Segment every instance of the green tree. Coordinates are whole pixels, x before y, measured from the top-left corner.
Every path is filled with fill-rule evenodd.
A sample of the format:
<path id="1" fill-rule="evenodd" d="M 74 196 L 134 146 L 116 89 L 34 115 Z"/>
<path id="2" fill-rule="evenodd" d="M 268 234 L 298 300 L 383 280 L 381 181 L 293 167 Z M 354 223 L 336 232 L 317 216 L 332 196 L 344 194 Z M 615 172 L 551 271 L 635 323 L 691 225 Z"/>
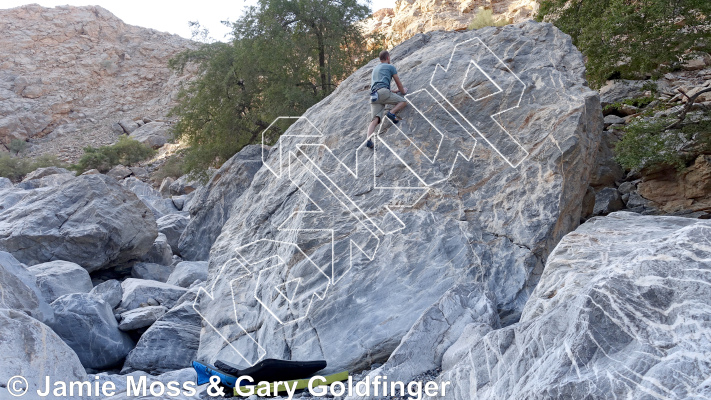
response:
<path id="1" fill-rule="evenodd" d="M 673 68 L 689 50 L 708 51 L 711 47 L 709 36 L 711 29 L 709 18 L 711 14 L 711 1 L 707 0 L 543 0 L 537 19 L 552 22 L 563 31 L 571 36 L 574 43 L 587 58 L 588 78 L 593 86 L 600 86 L 605 80 L 616 77 L 629 78 L 638 78 L 661 71 L 665 68 Z"/>
<path id="2" fill-rule="evenodd" d="M 171 66 L 179 70 L 192 63 L 198 67 L 198 78 L 184 88 L 179 95 L 179 104 L 171 112 L 180 118 L 174 129 L 175 137 L 187 144 L 184 160 L 186 170 L 193 173 L 205 171 L 209 166 L 218 166 L 247 144 L 261 142 L 261 134 L 276 117 L 299 115 L 332 92 L 339 82 L 374 56 L 365 46 L 366 41 L 355 23 L 369 14 L 369 9 L 355 0 L 260 0 L 258 5 L 246 9 L 245 15 L 232 24 L 234 39 L 229 43 L 216 42 L 202 45 L 196 50 L 183 52 L 171 61 Z"/>

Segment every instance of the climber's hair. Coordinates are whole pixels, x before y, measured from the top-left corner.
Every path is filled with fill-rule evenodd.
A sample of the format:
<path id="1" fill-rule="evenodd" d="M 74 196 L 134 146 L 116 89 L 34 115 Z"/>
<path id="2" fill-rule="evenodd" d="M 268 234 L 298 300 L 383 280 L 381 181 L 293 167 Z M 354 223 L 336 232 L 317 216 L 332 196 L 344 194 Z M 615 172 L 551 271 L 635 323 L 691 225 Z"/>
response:
<path id="1" fill-rule="evenodd" d="M 386 61 L 390 54 L 389 53 L 387 50 L 384 50 L 380 52 L 379 57 L 380 61 Z"/>

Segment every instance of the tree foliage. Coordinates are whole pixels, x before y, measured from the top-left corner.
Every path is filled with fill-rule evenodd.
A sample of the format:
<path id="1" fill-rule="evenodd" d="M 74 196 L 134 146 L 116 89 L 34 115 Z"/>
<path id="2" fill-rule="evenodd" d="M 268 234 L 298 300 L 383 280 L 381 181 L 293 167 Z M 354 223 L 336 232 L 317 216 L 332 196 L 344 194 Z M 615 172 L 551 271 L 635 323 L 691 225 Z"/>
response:
<path id="1" fill-rule="evenodd" d="M 115 144 L 96 148 L 90 146 L 84 148 L 84 153 L 78 162 L 70 167 L 79 173 L 92 169 L 96 169 L 100 172 L 105 173 L 115 166 L 120 164 L 126 166 L 131 166 L 139 162 L 147 159 L 155 155 L 156 151 L 149 147 L 123 134 Z"/>
<path id="2" fill-rule="evenodd" d="M 261 142 L 261 134 L 276 117 L 301 115 L 306 109 L 331 93 L 337 85 L 358 67 L 368 61 L 373 55 L 365 46 L 366 41 L 361 32 L 354 23 L 369 14 L 369 9 L 355 0 L 260 0 L 258 5 L 247 8 L 244 16 L 232 24 L 234 39 L 227 43 L 217 42 L 203 45 L 195 50 L 183 52 L 171 61 L 172 68 L 181 69 L 192 63 L 197 67 L 199 77 L 181 91 L 178 105 L 172 113 L 180 118 L 174 129 L 176 138 L 188 144 L 185 154 L 185 167 L 190 173 L 204 171 L 211 166 L 218 166 L 247 144 Z"/>
<path id="3" fill-rule="evenodd" d="M 693 50 L 708 51 L 711 47 L 709 36 L 711 32 L 711 1 L 707 0 L 543 0 L 537 19 L 552 22 L 559 28 L 572 37 L 573 42 L 587 58 L 586 65 L 589 79 L 593 85 L 598 86 L 608 79 L 617 77 L 626 78 L 637 78 L 663 71 L 663 67 L 672 68 L 682 60 L 684 55 Z"/>

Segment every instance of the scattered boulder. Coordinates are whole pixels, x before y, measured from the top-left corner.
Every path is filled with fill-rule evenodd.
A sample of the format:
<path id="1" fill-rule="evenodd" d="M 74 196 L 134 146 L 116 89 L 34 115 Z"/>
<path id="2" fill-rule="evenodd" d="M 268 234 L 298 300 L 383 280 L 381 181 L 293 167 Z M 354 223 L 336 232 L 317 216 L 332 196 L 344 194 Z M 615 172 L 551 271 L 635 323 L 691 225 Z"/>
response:
<path id="1" fill-rule="evenodd" d="M 35 180 L 43 178 L 47 176 L 59 174 L 69 174 L 74 175 L 74 173 L 64 168 L 56 167 L 46 167 L 44 168 L 39 168 L 32 172 L 31 172 L 24 177 L 22 181 L 24 182 L 32 180 Z"/>
<path id="2" fill-rule="evenodd" d="M 164 234 L 173 252 L 180 255 L 179 246 L 180 237 L 185 230 L 190 220 L 189 216 L 181 213 L 176 213 L 174 214 L 170 214 L 162 217 L 157 220 L 158 229 L 161 234 Z"/>
<path id="3" fill-rule="evenodd" d="M 166 313 L 169 310 L 163 306 L 149 306 L 135 309 L 125 312 L 121 314 L 121 321 L 119 324 L 118 328 L 123 331 L 129 331 L 147 327 L 151 325 Z"/>
<path id="4" fill-rule="evenodd" d="M 63 261 L 54 261 L 35 265 L 28 268 L 28 271 L 33 274 L 36 278 L 37 285 L 41 291 L 46 301 L 49 303 L 66 294 L 77 293 L 89 293 L 93 288 L 92 282 L 88 272 L 79 265 L 71 262 Z"/>
<path id="5" fill-rule="evenodd" d="M 107 175 L 114 178 L 118 180 L 121 180 L 131 175 L 132 175 L 132 171 L 128 167 L 121 165 L 117 165 L 105 174 Z"/>
<path id="6" fill-rule="evenodd" d="M 96 169 L 91 169 L 82 173 L 81 175 L 94 175 L 101 174 L 101 172 Z"/>
<path id="7" fill-rule="evenodd" d="M 233 207 L 252 182 L 253 177 L 262 165 L 262 155 L 263 147 L 259 145 L 250 145 L 245 147 L 221 166 L 213 175 L 207 184 L 196 191 L 193 203 L 195 206 L 190 209 L 191 218 L 180 240 L 179 247 L 180 254 L 186 259 L 190 260 L 207 261 L 209 254 L 210 248 L 220 233 L 224 224 L 229 218 Z"/>
<path id="8" fill-rule="evenodd" d="M 130 134 L 134 131 L 139 128 L 138 124 L 134 121 L 132 120 L 126 119 L 118 122 L 118 124 L 123 130 L 126 134 Z"/>
<path id="9" fill-rule="evenodd" d="M 144 168 L 142 167 L 129 167 L 130 171 L 131 171 L 132 175 L 140 179 L 148 179 L 150 175 L 149 176 L 149 172 Z"/>
<path id="10" fill-rule="evenodd" d="M 149 299 L 155 299 L 157 303 L 170 309 L 174 306 L 180 297 L 187 292 L 187 289 L 173 285 L 151 280 L 129 278 L 122 282 L 123 294 L 122 300 L 119 307 L 126 310 L 133 310 L 148 302 Z"/>
<path id="11" fill-rule="evenodd" d="M 112 279 L 101 283 L 95 286 L 90 292 L 91 294 L 100 298 L 109 304 L 112 309 L 117 307 L 120 303 L 123 295 L 123 290 L 121 284 L 118 280 Z"/>
<path id="12" fill-rule="evenodd" d="M 139 127 L 130 133 L 129 137 L 154 149 L 157 149 L 163 146 L 167 141 L 169 126 L 161 122 L 150 122 Z"/>
<path id="13" fill-rule="evenodd" d="M 643 97 L 646 90 L 642 87 L 646 84 L 646 81 L 636 80 L 610 80 L 599 90 L 600 96 L 600 101 L 603 108 L 608 105 L 620 102 L 623 100 Z"/>
<path id="14" fill-rule="evenodd" d="M 6 189 L 13 188 L 13 185 L 11 180 L 7 178 L 4 177 L 0 177 L 0 189 Z"/>
<path id="15" fill-rule="evenodd" d="M 162 198 L 164 197 L 150 185 L 134 177 L 130 177 L 121 181 L 122 185 L 131 191 L 153 212 L 155 219 L 159 219 L 165 215 L 180 212 L 173 203 L 171 199 Z"/>
<path id="16" fill-rule="evenodd" d="M 549 258 L 539 283 L 533 292 L 519 322 L 467 342 L 469 350 L 451 364 L 443 363 L 443 371 L 439 381 L 452 381 L 452 391 L 447 393 L 446 399 L 560 399 L 607 398 L 644 399 L 653 397 L 682 398 L 707 397 L 711 394 L 707 382 L 710 370 L 705 363 L 699 364 L 699 352 L 708 347 L 708 340 L 698 332 L 711 318 L 711 309 L 702 300 L 711 297 L 711 251 L 706 243 L 711 234 L 711 222 L 686 218 L 646 216 L 627 212 L 618 212 L 605 217 L 594 218 L 563 238 Z"/>
<path id="17" fill-rule="evenodd" d="M 618 190 L 622 195 L 629 194 L 636 190 L 636 185 L 632 182 L 624 182 L 619 185 Z"/>
<path id="18" fill-rule="evenodd" d="M 198 189 L 201 186 L 198 182 L 189 180 L 188 175 L 183 175 L 172 183 L 170 184 L 169 189 L 172 196 L 186 195 L 191 193 Z"/>
<path id="19" fill-rule="evenodd" d="M 162 197 L 166 198 L 170 197 L 170 186 L 174 181 L 174 179 L 170 177 L 165 177 L 167 178 L 164 178 L 160 186 L 158 191 Z"/>
<path id="20" fill-rule="evenodd" d="M 609 127 L 610 125 L 617 124 L 625 124 L 625 119 L 619 116 L 610 114 L 604 117 L 604 124 L 605 128 Z"/>
<path id="21" fill-rule="evenodd" d="M 178 210 L 182 211 L 184 208 L 187 196 L 186 195 L 183 195 L 179 196 L 171 196 L 174 205 Z"/>
<path id="22" fill-rule="evenodd" d="M 46 323 L 52 322 L 53 317 L 53 313 L 51 308 L 44 298 L 40 290 L 36 285 L 35 277 L 25 270 L 25 267 L 9 253 L 0 251 L 0 308 L 4 308 L 22 311 L 33 317 Z"/>
<path id="23" fill-rule="evenodd" d="M 0 391 L 4 399 L 13 399 L 6 392 L 5 386 L 12 376 L 23 376 L 29 385 L 27 398 L 38 399 L 37 390 L 45 390 L 45 380 L 48 375 L 53 382 L 62 382 L 85 381 L 87 377 L 86 372 L 75 352 L 51 329 L 41 322 L 19 311 L 8 309 L 0 308 L 0 353 L 3 361 L 0 365 Z M 50 395 L 42 399 L 57 400 L 64 397 L 57 397 Z M 88 397 L 75 395 L 73 399 L 87 399 Z"/>
<path id="24" fill-rule="evenodd" d="M 157 235 L 157 227 L 150 211 L 135 195 L 124 189 L 112 178 L 101 175 L 90 175 L 77 177 L 51 190 L 27 194 L 19 202 L 0 212 L 0 248 L 12 253 L 18 260 L 30 265 L 57 260 L 69 261 L 80 265 L 90 272 L 113 266 L 141 256 L 149 250 Z"/>
<path id="25" fill-rule="evenodd" d="M 596 215 L 606 215 L 612 212 L 621 210 L 624 206 L 620 193 L 616 188 L 604 188 L 595 194 L 595 202 L 593 214 Z"/>
<path id="26" fill-rule="evenodd" d="M 182 261 L 175 266 L 174 270 L 171 274 L 166 283 L 186 288 L 189 288 L 195 281 L 206 281 L 208 274 L 208 262 L 204 261 Z"/>
<path id="27" fill-rule="evenodd" d="M 55 314 L 55 321 L 51 324 L 52 328 L 76 353 L 85 368 L 100 369 L 113 367 L 120 363 L 134 346 L 133 340 L 125 333 L 119 330 L 111 307 L 108 303 L 97 297 L 88 293 L 79 293 L 62 296 L 51 304 Z"/>
<path id="28" fill-rule="evenodd" d="M 136 346 L 127 357 L 121 373 L 139 370 L 145 371 L 154 375 L 185 368 L 191 366 L 191 362 L 195 359 L 200 342 L 200 335 L 202 320 L 193 308 L 194 292 L 190 292 L 182 298 L 179 305 L 173 308 L 152 325 L 141 337 Z"/>
<path id="29" fill-rule="evenodd" d="M 173 253 L 166 236 L 162 233 L 159 233 L 153 244 L 151 249 L 141 257 L 141 261 L 163 265 L 171 265 Z"/>
<path id="30" fill-rule="evenodd" d="M 131 277 L 139 279 L 159 281 L 160 282 L 166 282 L 171 274 L 174 270 L 173 264 L 159 264 L 148 262 L 139 262 L 134 264 L 131 271 Z"/>

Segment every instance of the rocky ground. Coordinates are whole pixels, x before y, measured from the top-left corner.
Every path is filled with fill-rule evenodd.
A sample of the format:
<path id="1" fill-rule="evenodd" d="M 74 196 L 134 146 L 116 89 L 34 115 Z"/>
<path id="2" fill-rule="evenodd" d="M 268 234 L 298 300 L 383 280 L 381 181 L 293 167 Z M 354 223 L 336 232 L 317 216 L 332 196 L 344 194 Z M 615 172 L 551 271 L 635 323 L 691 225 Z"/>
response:
<path id="1" fill-rule="evenodd" d="M 487 7 L 491 9 L 495 18 L 515 23 L 530 19 L 536 14 L 540 3 L 536 0 L 501 0 L 497 1 L 481 0 L 397 0 L 394 8 L 387 8 L 378 10 L 369 18 L 363 22 L 363 29 L 366 33 L 382 35 L 386 47 L 391 47 L 401 43 L 418 33 L 423 33 L 440 30 L 450 31 L 465 30 L 478 11 L 480 7 Z"/>
<path id="2" fill-rule="evenodd" d="M 168 68 L 168 60 L 179 52 L 190 48 L 194 43 L 178 36 L 126 24 L 108 11 L 98 6 L 45 8 L 37 5 L 0 10 L 0 51 L 3 55 L 0 65 L 0 151 L 6 151 L 13 139 L 26 140 L 30 146 L 25 156 L 52 154 L 65 161 L 76 161 L 84 147 L 114 144 L 119 134 L 130 133 L 125 127 L 136 121 L 142 124 L 147 120 L 164 120 L 174 103 L 181 83 L 191 76 L 189 72 L 181 76 Z"/>
<path id="3" fill-rule="evenodd" d="M 219 359 L 245 366 L 260 357 L 328 360 L 327 372 L 349 370 L 356 381 L 385 374 L 392 380 L 452 381 L 445 399 L 589 399 L 708 398 L 711 363 L 708 340 L 709 234 L 706 156 L 672 184 L 656 175 L 626 174 L 611 156 L 620 127 L 640 115 L 641 109 L 603 106 L 647 95 L 648 82 L 614 81 L 598 93 L 586 86 L 583 59 L 568 37 L 549 24 L 525 23 L 476 31 L 419 34 L 392 50 L 393 61 L 414 95 L 398 127 L 385 123 L 378 135 L 375 153 L 363 146 L 368 115 L 366 82 L 372 62 L 342 83 L 334 94 L 309 110 L 274 147 L 249 145 L 216 170 L 204 186 L 185 177 L 152 186 L 147 168 L 118 166 L 104 175 L 92 170 L 79 176 L 60 168 L 39 169 L 16 184 L 0 177 L 0 373 L 0 385 L 14 375 L 25 375 L 34 391 L 46 375 L 65 380 L 111 381 L 124 393 L 127 376 L 145 377 L 148 383 L 195 380 L 191 360 L 213 363 Z M 688 90 L 709 84 L 708 62 L 703 59 L 656 82 L 655 101 L 677 106 L 676 87 Z M 169 123 L 151 120 L 136 112 L 136 118 L 107 119 L 146 144 L 165 150 Z M 456 44 L 479 37 L 494 52 L 493 56 L 471 41 L 466 53 L 454 53 L 448 71 L 435 71 L 436 64 L 446 64 Z M 429 82 L 435 73 L 439 90 L 450 102 L 434 103 Z M 467 73 L 472 54 L 488 76 Z M 208 398 L 204 386 L 190 399 Z M 134 398 L 120 392 L 110 400 Z M 29 5 L 24 13 L 45 12 Z M 493 124 L 491 115 L 507 108 Z M 161 395 L 142 398 L 189 398 Z M 495 78 L 502 91 L 487 83 Z"/>

